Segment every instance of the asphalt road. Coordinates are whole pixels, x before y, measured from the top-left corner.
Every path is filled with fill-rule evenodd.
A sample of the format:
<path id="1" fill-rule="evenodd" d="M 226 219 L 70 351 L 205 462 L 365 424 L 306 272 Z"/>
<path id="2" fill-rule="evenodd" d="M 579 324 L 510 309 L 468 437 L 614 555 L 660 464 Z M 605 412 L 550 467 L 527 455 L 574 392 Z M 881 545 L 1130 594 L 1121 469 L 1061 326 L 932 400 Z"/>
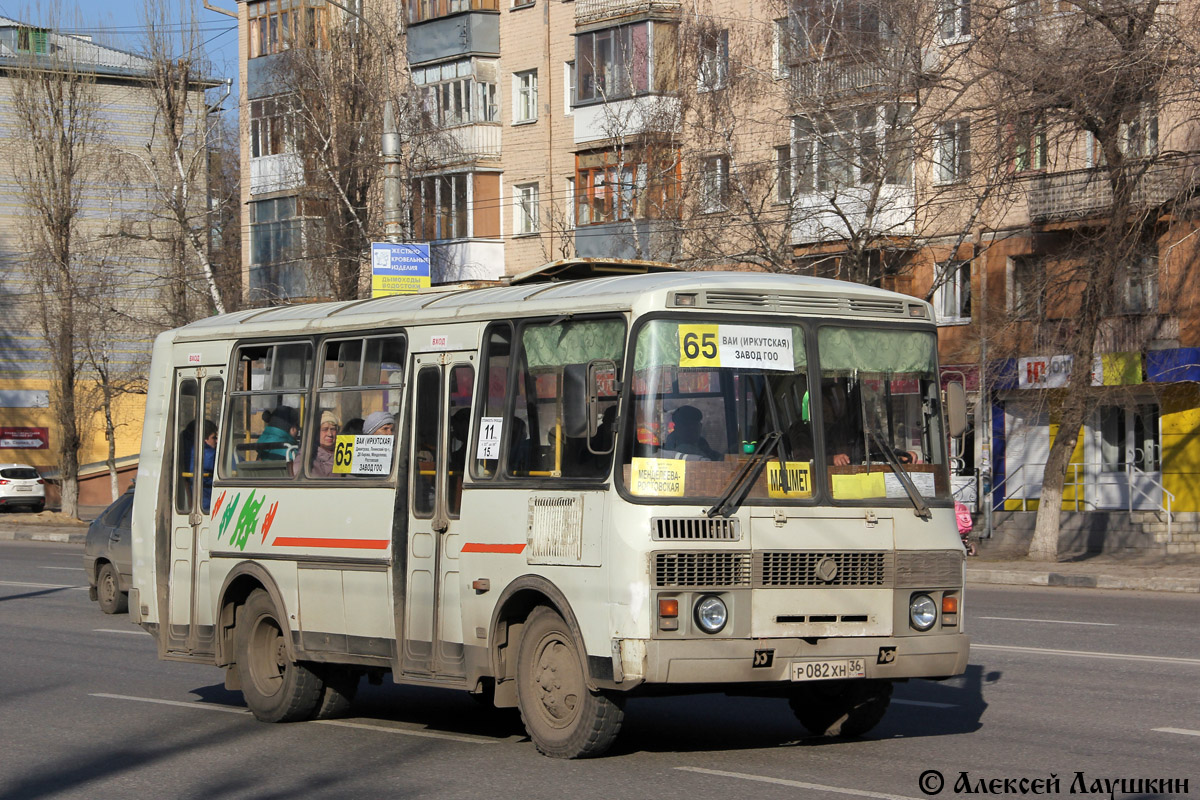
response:
<path id="1" fill-rule="evenodd" d="M 879 728 L 857 741 L 820 740 L 806 737 L 783 702 L 720 695 L 634 700 L 629 703 L 623 732 L 610 756 L 593 761 L 559 762 L 536 754 L 513 713 L 485 709 L 460 692 L 364 685 L 351 718 L 280 726 L 257 723 L 242 707 L 240 694 L 225 691 L 217 668 L 157 661 L 152 638 L 131 625 L 127 616 L 105 616 L 87 599 L 80 546 L 0 541 L 0 798 L 923 798 L 922 774 L 935 769 L 944 777 L 940 797 L 962 796 L 953 789 L 964 771 L 978 794 L 981 780 L 1057 779 L 1061 796 L 1105 778 L 1187 779 L 1190 796 L 1200 796 L 1200 597 L 1066 588 L 968 588 L 965 613 L 975 643 L 968 672 L 952 682 L 898 685 L 891 710 Z M 926 774 L 924 789 L 936 787 L 937 778 Z"/>

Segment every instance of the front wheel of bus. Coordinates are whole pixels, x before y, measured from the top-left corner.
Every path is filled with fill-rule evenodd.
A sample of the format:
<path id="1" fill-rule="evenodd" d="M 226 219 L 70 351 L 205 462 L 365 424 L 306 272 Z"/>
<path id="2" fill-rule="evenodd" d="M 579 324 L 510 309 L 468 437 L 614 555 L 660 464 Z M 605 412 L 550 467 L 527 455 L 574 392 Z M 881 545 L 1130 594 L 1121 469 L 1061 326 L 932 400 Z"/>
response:
<path id="1" fill-rule="evenodd" d="M 887 680 L 852 680 L 833 682 L 815 682 L 789 698 L 789 704 L 797 718 L 805 728 L 815 735 L 848 738 L 860 736 L 871 730 L 881 721 L 889 706 L 894 683 Z"/>
<path id="2" fill-rule="evenodd" d="M 266 722 L 286 722 L 310 719 L 317 709 L 322 696 L 322 681 L 311 669 L 290 659 L 285 638 L 285 629 L 278 621 L 279 617 L 270 596 L 259 588 L 250 594 L 241 609 L 237 624 L 238 652 L 237 666 L 245 702 L 257 719 Z"/>
<path id="3" fill-rule="evenodd" d="M 543 606 L 534 610 L 524 626 L 517 663 L 517 694 L 518 704 L 526 730 L 537 749 L 545 755 L 560 758 L 580 758 L 600 755 L 609 748 L 619 732 L 623 719 L 623 705 L 620 700 L 587 688 L 580 649 L 569 628 L 560 616 L 550 608 Z"/>

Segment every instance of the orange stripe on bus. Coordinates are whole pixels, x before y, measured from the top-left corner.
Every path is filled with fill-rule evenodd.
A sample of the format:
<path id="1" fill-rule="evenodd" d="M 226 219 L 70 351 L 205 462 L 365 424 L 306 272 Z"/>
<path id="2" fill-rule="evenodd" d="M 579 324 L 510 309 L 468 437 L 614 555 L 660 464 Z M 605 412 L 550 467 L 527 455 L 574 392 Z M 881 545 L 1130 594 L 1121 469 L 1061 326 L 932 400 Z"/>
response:
<path id="1" fill-rule="evenodd" d="M 367 539 L 342 539 L 320 538 L 290 537 L 278 537 L 272 542 L 273 546 L 300 547 L 338 548 L 353 549 L 386 549 L 389 543 L 386 539 L 371 540 Z"/>
<path id="2" fill-rule="evenodd" d="M 512 554 L 520 554 L 527 547 L 526 543 L 514 544 L 499 544 L 467 543 L 462 548 L 461 552 L 466 553 L 489 553 Z"/>

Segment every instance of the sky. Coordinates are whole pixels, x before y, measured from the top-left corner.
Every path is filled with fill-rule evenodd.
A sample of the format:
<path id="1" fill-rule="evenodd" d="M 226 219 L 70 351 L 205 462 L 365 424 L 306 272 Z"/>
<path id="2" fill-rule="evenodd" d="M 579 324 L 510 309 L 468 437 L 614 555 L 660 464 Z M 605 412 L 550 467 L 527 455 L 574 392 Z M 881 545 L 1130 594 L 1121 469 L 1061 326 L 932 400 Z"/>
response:
<path id="1" fill-rule="evenodd" d="M 0 0 L 0 15 L 35 25 L 55 28 L 63 32 L 92 34 L 98 43 L 134 52 L 141 52 L 144 44 L 144 0 L 29 0 Z M 201 0 L 161 0 L 171 12 L 171 20 L 178 20 L 180 5 L 193 9 L 215 79 L 237 78 L 237 45 L 236 22 L 234 18 L 205 9 Z M 210 5 L 236 12 L 237 0 L 210 0 Z M 45 10 L 59 8 L 57 16 Z"/>

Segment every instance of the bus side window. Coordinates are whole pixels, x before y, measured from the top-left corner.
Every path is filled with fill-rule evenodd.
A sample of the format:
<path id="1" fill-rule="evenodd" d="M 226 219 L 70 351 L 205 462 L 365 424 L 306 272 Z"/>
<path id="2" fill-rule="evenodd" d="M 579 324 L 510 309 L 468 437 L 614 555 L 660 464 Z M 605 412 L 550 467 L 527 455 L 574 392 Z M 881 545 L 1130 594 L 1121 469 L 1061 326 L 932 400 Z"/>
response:
<path id="1" fill-rule="evenodd" d="M 177 393 L 176 430 L 175 504 L 177 513 L 184 514 L 191 513 L 196 474 L 196 466 L 197 418 L 199 410 L 199 388 L 196 380 L 189 378 L 180 382 Z"/>
<path id="2" fill-rule="evenodd" d="M 471 409 L 471 394 L 474 378 L 474 370 L 470 365 L 458 364 L 451 369 L 449 380 L 448 415 L 449 423 L 447 473 L 448 484 L 447 509 L 449 515 L 456 518 L 460 511 L 464 473 L 466 462 Z"/>
<path id="3" fill-rule="evenodd" d="M 512 329 L 510 324 L 506 322 L 492 325 L 485 335 L 485 347 L 482 359 L 483 369 L 479 385 L 476 407 L 478 411 L 475 427 L 472 450 L 476 454 L 472 461 L 472 477 L 477 481 L 493 478 L 498 474 L 503 437 L 506 432 L 510 442 L 519 441 L 524 432 L 517 430 L 515 425 L 504 426 L 502 418 L 509 385 L 508 380 L 511 370 Z M 490 451 L 495 453 L 492 458 L 481 457 L 480 440 L 482 435 L 491 444 Z M 484 419 L 491 420 L 487 425 L 483 424 Z"/>

